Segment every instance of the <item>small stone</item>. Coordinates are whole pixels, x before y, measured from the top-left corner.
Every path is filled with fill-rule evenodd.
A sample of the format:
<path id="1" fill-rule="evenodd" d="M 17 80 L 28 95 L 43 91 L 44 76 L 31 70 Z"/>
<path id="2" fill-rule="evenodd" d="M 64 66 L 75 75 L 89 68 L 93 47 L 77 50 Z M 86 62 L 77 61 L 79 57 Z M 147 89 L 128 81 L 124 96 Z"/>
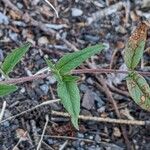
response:
<path id="1" fill-rule="evenodd" d="M 86 84 L 81 84 L 80 87 L 79 87 L 82 92 L 86 92 L 88 90 L 88 86 L 84 85 Z"/>
<path id="2" fill-rule="evenodd" d="M 92 116 L 91 112 L 85 109 L 82 109 L 81 112 L 82 115 L 88 116 Z"/>
<path id="3" fill-rule="evenodd" d="M 77 134 L 78 138 L 84 138 L 84 135 L 80 133 Z"/>
<path id="4" fill-rule="evenodd" d="M 3 35 L 3 31 L 1 29 L 0 31 L 0 37 L 4 36 Z"/>
<path id="5" fill-rule="evenodd" d="M 100 39 L 100 37 L 95 35 L 85 35 L 84 38 L 85 41 L 94 42 L 98 42 Z"/>
<path id="6" fill-rule="evenodd" d="M 141 7 L 146 8 L 150 8 L 150 1 L 148 0 L 143 0 L 143 6 Z"/>
<path id="7" fill-rule="evenodd" d="M 10 126 L 10 125 L 9 121 L 4 121 L 6 122 L 3 122 L 4 127 L 6 128 Z"/>
<path id="8" fill-rule="evenodd" d="M 84 95 L 82 101 L 82 107 L 86 108 L 87 110 L 91 110 L 90 109 L 94 108 L 94 98 L 92 93 L 93 93 L 91 90 L 87 90 Z"/>
<path id="9" fill-rule="evenodd" d="M 101 99 L 100 94 L 99 96 L 96 92 L 92 92 L 92 96 L 93 94 L 94 99 L 97 103 L 97 107 L 99 108 L 103 106 L 104 104 L 103 100 Z"/>
<path id="10" fill-rule="evenodd" d="M 48 82 L 48 84 L 52 84 L 51 85 L 55 83 L 56 83 L 56 78 L 53 76 L 49 76 L 48 78 L 47 76 Z"/>
<path id="11" fill-rule="evenodd" d="M 40 37 L 38 40 L 38 44 L 41 45 L 47 45 L 49 43 L 49 39 L 48 41 L 47 37 L 43 36 L 44 37 Z"/>
<path id="12" fill-rule="evenodd" d="M 4 58 L 2 49 L 0 49 L 0 62 L 2 62 Z"/>
<path id="13" fill-rule="evenodd" d="M 94 137 L 90 135 L 88 138 L 91 140 L 93 140 Z"/>
<path id="14" fill-rule="evenodd" d="M 100 134 L 96 134 L 94 142 L 95 141 L 98 143 L 102 142 L 101 141 L 101 137 L 98 135 Z"/>
<path id="15" fill-rule="evenodd" d="M 89 77 L 87 80 L 87 84 L 88 83 L 92 85 L 94 84 L 94 80 L 93 82 L 92 78 Z"/>
<path id="16" fill-rule="evenodd" d="M 120 26 L 118 26 L 115 28 L 116 32 L 124 34 L 128 32 L 127 31 L 124 27 Z"/>
<path id="17" fill-rule="evenodd" d="M 21 93 L 25 93 L 25 91 L 26 91 L 24 87 L 22 87 L 20 91 Z"/>
<path id="18" fill-rule="evenodd" d="M 99 108 L 98 107 L 97 112 L 101 113 L 105 112 L 106 107 L 104 106 L 103 106 Z"/>
<path id="19" fill-rule="evenodd" d="M 0 12 L 0 24 L 3 24 L 8 25 L 9 21 L 9 20 L 7 16 Z"/>
<path id="20" fill-rule="evenodd" d="M 20 9 L 24 8 L 23 7 L 22 3 L 17 3 L 17 7 Z"/>
<path id="21" fill-rule="evenodd" d="M 48 85 L 47 84 L 43 84 L 45 85 L 40 86 L 41 90 L 46 94 L 48 93 L 49 89 Z"/>
<path id="22" fill-rule="evenodd" d="M 113 131 L 113 135 L 116 137 L 121 137 L 121 132 L 119 128 L 115 127 L 114 127 Z"/>
<path id="23" fill-rule="evenodd" d="M 76 8 L 72 8 L 71 10 L 72 12 L 71 13 L 73 17 L 78 17 L 82 15 L 83 13 L 84 12 L 80 9 Z"/>
<path id="24" fill-rule="evenodd" d="M 52 139 L 48 139 L 47 141 L 49 145 L 54 144 L 54 141 Z"/>
<path id="25" fill-rule="evenodd" d="M 18 41 L 18 34 L 10 32 L 9 31 L 9 36 L 11 40 L 16 41 Z"/>

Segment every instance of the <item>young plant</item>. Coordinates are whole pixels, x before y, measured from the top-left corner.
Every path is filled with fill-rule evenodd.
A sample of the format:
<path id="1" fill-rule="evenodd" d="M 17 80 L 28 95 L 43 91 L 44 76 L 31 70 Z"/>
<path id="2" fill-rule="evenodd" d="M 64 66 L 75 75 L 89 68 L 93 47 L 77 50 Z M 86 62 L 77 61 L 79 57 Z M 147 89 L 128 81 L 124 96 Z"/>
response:
<path id="1" fill-rule="evenodd" d="M 58 95 L 61 99 L 61 101 L 65 108 L 68 112 L 70 114 L 72 123 L 77 130 L 78 128 L 78 118 L 80 110 L 80 97 L 79 90 L 77 86 L 77 81 L 79 78 L 75 76 L 70 75 L 72 70 L 77 67 L 83 62 L 91 56 L 101 51 L 105 48 L 105 46 L 101 44 L 89 47 L 77 52 L 67 54 L 60 59 L 56 64 L 53 64 L 50 60 L 46 59 L 45 59 L 47 64 L 51 70 L 57 81 L 57 91 Z M 22 45 L 21 47 L 14 50 L 7 56 L 1 66 L 0 71 L 2 75 L 6 78 L 8 78 L 8 74 L 12 71 L 16 64 L 20 61 L 23 56 L 27 51 L 29 49 L 30 45 L 29 43 Z M 13 92 L 17 90 L 17 86 L 10 84 L 0 84 L 0 96 L 4 96 Z"/>
<path id="2" fill-rule="evenodd" d="M 68 112 L 70 114 L 72 123 L 77 130 L 78 128 L 78 118 L 80 110 L 80 97 L 79 90 L 77 84 L 78 77 L 74 76 L 71 75 L 71 71 L 77 67 L 87 59 L 93 55 L 97 53 L 102 51 L 105 47 L 103 44 L 97 44 L 99 45 L 92 46 L 79 51 L 67 54 L 60 59 L 56 64 L 53 64 L 49 59 L 45 59 L 47 64 L 49 67 L 52 73 L 55 77 L 57 81 L 57 91 L 59 98 L 60 96 L 61 101 L 65 108 Z M 131 96 L 136 103 L 144 109 L 150 111 L 150 88 L 144 77 L 143 77 L 135 71 L 136 66 L 137 66 L 140 61 L 143 54 L 144 48 L 145 46 L 148 27 L 145 23 L 141 23 L 135 30 L 130 37 L 127 43 L 125 50 L 124 59 L 126 64 L 128 68 L 128 77 L 126 78 L 127 82 L 127 87 Z M 0 71 L 2 75 L 6 78 L 8 78 L 8 74 L 12 71 L 15 66 L 20 60 L 25 53 L 26 53 L 30 46 L 30 44 L 28 43 L 15 50 L 7 56 L 1 66 Z M 0 96 L 4 96 L 8 94 L 17 90 L 17 86 L 10 84 L 0 84 Z"/>
<path id="3" fill-rule="evenodd" d="M 91 56 L 97 53 L 102 51 L 105 47 L 103 44 L 99 44 L 99 45 L 92 46 L 76 52 L 67 54 L 60 59 L 56 64 L 52 64 L 52 63 L 50 60 L 46 59 L 47 64 L 56 78 L 58 83 L 57 84 L 57 91 L 59 98 L 60 96 L 61 101 L 65 108 L 69 113 L 70 114 L 72 123 L 77 130 L 78 128 L 78 118 L 80 110 L 80 97 L 79 90 L 77 86 L 77 83 L 78 77 L 70 75 L 72 70 L 79 66 L 79 65 Z"/>

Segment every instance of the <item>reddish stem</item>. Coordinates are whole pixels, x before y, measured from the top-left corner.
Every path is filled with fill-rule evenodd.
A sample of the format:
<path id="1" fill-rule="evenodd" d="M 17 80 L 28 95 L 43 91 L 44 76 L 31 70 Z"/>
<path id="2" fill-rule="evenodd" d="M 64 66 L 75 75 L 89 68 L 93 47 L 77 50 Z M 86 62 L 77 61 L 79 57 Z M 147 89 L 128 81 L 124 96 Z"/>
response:
<path id="1" fill-rule="evenodd" d="M 26 77 L 16 78 L 9 79 L 4 81 L 0 81 L 0 84 L 15 84 L 22 83 L 35 80 L 42 79 L 46 78 L 46 77 L 50 76 L 50 74 L 46 74 L 42 73 L 44 74 L 30 76 Z M 131 71 L 124 71 L 112 69 L 77 69 L 79 70 L 74 70 L 73 69 L 72 74 L 83 74 L 87 73 L 91 74 L 100 73 L 98 74 L 107 73 L 118 73 L 127 74 Z M 138 73 L 144 76 L 150 76 L 150 72 L 144 72 L 138 71 Z"/>

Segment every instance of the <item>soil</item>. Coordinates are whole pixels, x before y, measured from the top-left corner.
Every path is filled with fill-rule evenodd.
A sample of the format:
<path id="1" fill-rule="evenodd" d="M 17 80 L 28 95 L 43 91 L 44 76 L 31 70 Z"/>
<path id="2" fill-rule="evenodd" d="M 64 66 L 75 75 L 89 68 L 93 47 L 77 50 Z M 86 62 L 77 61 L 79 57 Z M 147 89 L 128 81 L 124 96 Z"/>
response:
<path id="1" fill-rule="evenodd" d="M 122 70 L 126 69 L 123 58 L 123 54 L 126 42 L 134 29 L 141 21 L 150 20 L 150 5 L 148 0 L 126 0 L 122 1 L 112 0 L 81 0 L 83 1 L 75 0 L 50 0 L 51 4 L 55 7 L 59 15 L 57 19 L 55 12 L 45 1 L 35 0 L 0 0 L 0 64 L 9 52 L 13 49 L 28 41 L 33 44 L 30 49 L 21 61 L 10 74 L 10 78 L 17 78 L 32 75 L 47 66 L 43 57 L 48 57 L 55 62 L 68 52 L 72 52 L 98 43 L 103 43 L 108 47 L 104 51 L 97 55 L 92 57 L 89 61 L 80 66 L 79 69 L 88 68 L 109 68 Z M 79 131 L 73 128 L 69 118 L 51 115 L 51 111 L 66 112 L 61 103 L 57 102 L 49 105 L 42 106 L 6 121 L 0 124 L 0 150 L 36 150 L 46 122 L 46 116 L 50 117 L 48 123 L 41 145 L 41 150 L 103 150 L 150 150 L 150 126 L 122 125 L 92 121 L 79 120 Z M 150 120 L 150 112 L 144 110 L 137 105 L 130 97 L 127 88 L 124 74 L 81 74 L 78 85 L 80 90 L 81 100 L 81 115 L 85 115 L 103 117 L 118 118 L 114 106 L 110 100 L 107 93 L 104 89 L 102 80 L 107 83 L 108 89 L 116 103 L 121 119 L 131 119 L 147 121 Z M 0 99 L 0 108 L 2 108 L 3 102 L 7 102 L 4 114 L 3 119 L 16 115 L 49 100 L 57 99 L 56 86 L 56 81 L 52 76 L 47 78 L 18 84 L 18 90 L 11 94 Z M 142 62 L 138 67 L 138 70 L 149 71 L 150 69 L 149 65 L 150 31 L 148 31 L 148 36 L 146 46 L 146 50 Z M 149 84 L 150 78 L 146 77 Z"/>

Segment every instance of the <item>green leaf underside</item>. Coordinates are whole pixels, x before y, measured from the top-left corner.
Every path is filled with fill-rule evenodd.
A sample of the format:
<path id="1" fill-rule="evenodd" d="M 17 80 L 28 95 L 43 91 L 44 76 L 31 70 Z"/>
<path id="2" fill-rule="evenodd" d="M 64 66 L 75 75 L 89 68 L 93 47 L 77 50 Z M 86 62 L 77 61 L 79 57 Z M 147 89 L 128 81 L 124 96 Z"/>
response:
<path id="1" fill-rule="evenodd" d="M 99 45 L 92 46 L 79 51 L 67 54 L 59 60 L 57 64 L 56 65 L 56 69 L 59 70 L 60 74 L 62 75 L 66 74 L 73 69 L 79 66 L 80 64 L 93 55 L 101 51 L 105 48 L 105 46 L 101 44 L 97 44 Z"/>
<path id="2" fill-rule="evenodd" d="M 130 94 L 134 101 L 142 108 L 148 111 L 150 111 L 150 88 L 148 84 L 144 78 L 136 72 L 132 72 L 127 79 L 127 86 Z"/>
<path id="3" fill-rule="evenodd" d="M 13 85 L 10 85 L 0 84 L 0 97 L 7 95 L 17 90 L 17 86 Z"/>
<path id="4" fill-rule="evenodd" d="M 61 101 L 65 108 L 69 113 L 70 114 L 72 123 L 77 130 L 78 128 L 78 118 L 80 110 L 80 97 L 79 90 L 77 86 L 77 84 L 75 80 L 71 80 L 73 81 L 64 81 L 60 83 L 58 83 L 57 88 L 58 96 L 60 97 Z"/>
<path id="5" fill-rule="evenodd" d="M 127 45 L 125 49 L 125 52 L 124 57 L 125 63 L 129 69 L 134 69 L 138 64 L 140 60 L 143 55 L 143 53 L 145 45 L 145 41 L 140 41 L 142 42 L 138 43 L 137 48 L 133 49 L 132 47 L 132 43 L 130 42 L 131 43 L 127 43 Z"/>
<path id="6" fill-rule="evenodd" d="M 9 54 L 8 54 L 3 63 L 1 67 L 2 71 L 7 75 L 12 71 L 16 64 L 20 61 L 23 56 L 28 50 L 31 44 L 29 43 L 27 43 L 23 45 L 19 48 L 15 49 Z"/>

